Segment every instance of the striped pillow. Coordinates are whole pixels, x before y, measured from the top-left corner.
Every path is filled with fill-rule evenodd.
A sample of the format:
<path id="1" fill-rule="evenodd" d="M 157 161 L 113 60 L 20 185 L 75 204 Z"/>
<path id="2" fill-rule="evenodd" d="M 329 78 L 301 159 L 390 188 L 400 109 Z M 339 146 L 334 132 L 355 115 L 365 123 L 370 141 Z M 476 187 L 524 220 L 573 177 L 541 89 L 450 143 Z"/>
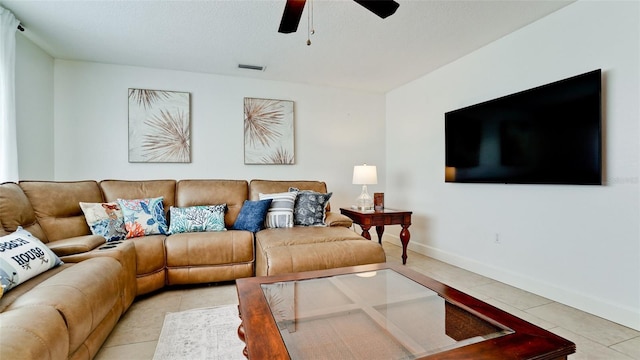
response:
<path id="1" fill-rule="evenodd" d="M 272 199 L 272 202 L 267 214 L 265 221 L 265 228 L 289 228 L 294 226 L 294 218 L 293 211 L 297 194 L 297 192 L 285 192 L 281 193 L 265 194 L 259 193 L 259 200 Z"/>

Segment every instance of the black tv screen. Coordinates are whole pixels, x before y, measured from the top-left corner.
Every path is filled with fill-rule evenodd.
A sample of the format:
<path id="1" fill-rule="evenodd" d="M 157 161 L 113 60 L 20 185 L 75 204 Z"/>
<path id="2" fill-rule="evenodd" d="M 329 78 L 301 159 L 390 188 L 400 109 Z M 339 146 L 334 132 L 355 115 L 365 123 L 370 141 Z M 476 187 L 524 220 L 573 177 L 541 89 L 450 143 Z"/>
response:
<path id="1" fill-rule="evenodd" d="M 445 182 L 542 184 L 589 184 L 598 185 L 602 184 L 601 159 L 602 148 L 601 131 L 601 69 L 590 72 L 450 112 L 445 113 Z"/>

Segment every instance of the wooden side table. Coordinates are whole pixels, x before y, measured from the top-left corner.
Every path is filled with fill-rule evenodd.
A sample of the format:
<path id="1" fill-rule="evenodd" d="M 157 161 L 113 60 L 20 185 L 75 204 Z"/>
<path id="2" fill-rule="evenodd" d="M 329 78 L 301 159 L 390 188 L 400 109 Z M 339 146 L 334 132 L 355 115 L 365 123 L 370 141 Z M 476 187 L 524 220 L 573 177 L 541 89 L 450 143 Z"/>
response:
<path id="1" fill-rule="evenodd" d="M 400 239 L 402 243 L 403 250 L 402 259 L 404 264 L 406 264 L 407 254 L 407 248 L 410 238 L 410 233 L 408 229 L 411 224 L 411 218 L 412 212 L 399 210 L 386 209 L 374 211 L 361 211 L 353 209 L 340 208 L 341 214 L 345 215 L 362 228 L 362 236 L 370 240 L 372 239 L 368 229 L 375 225 L 380 245 L 385 225 L 401 225 L 402 229 L 400 233 Z"/>

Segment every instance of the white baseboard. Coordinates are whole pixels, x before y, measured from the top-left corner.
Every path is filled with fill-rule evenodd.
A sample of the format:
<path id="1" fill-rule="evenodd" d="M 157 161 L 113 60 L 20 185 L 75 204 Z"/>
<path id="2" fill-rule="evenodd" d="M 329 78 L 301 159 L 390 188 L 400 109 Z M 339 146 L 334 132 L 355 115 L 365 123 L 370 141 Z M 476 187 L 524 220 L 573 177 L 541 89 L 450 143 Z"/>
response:
<path id="1" fill-rule="evenodd" d="M 502 268 L 480 262 L 479 261 L 418 243 L 410 243 L 408 249 L 421 254 L 487 277 L 566 305 L 640 331 L 640 316 L 636 309 L 615 304 L 603 299 L 561 288 L 553 284 Z M 402 246 L 399 237 L 385 234 L 382 241 L 398 246 Z"/>

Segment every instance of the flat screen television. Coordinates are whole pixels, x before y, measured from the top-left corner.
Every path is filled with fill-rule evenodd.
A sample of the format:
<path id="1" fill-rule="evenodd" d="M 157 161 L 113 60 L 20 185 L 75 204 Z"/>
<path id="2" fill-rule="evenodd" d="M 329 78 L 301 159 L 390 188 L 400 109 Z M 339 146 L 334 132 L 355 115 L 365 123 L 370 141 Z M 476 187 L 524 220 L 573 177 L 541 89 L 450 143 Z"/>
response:
<path id="1" fill-rule="evenodd" d="M 601 96 L 601 69 L 593 71 L 492 100 L 445 113 L 445 182 L 484 183 L 563 184 L 599 185 L 602 181 Z"/>

